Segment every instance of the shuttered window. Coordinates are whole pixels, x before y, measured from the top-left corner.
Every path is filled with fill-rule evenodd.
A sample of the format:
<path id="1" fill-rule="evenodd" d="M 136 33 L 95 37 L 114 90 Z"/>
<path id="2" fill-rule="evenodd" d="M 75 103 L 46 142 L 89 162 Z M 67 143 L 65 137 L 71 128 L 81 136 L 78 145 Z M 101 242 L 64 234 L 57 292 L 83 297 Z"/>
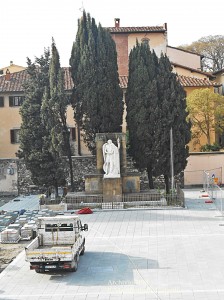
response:
<path id="1" fill-rule="evenodd" d="M 19 133 L 20 129 L 14 129 L 10 130 L 10 139 L 12 144 L 20 143 L 19 142 Z"/>
<path id="2" fill-rule="evenodd" d="M 24 96 L 9 96 L 9 105 L 10 107 L 17 106 L 21 106 L 24 100 Z"/>
<path id="3" fill-rule="evenodd" d="M 76 128 L 74 127 L 70 127 L 70 139 L 71 141 L 75 141 L 76 139 Z"/>

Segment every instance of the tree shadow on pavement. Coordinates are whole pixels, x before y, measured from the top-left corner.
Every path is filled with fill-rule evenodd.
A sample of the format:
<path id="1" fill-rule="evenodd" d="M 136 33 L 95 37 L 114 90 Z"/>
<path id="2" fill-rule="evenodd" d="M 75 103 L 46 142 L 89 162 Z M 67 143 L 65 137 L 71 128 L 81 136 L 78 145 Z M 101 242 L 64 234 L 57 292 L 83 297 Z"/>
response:
<path id="1" fill-rule="evenodd" d="M 134 270 L 153 269 L 160 269 L 157 261 L 141 257 L 131 256 L 119 253 L 111 252 L 86 252 L 84 256 L 80 258 L 79 265 L 78 269 L 76 273 L 65 272 L 45 273 L 51 276 L 50 280 L 62 282 L 66 280 L 67 284 L 86 286 L 103 285 L 107 285 L 111 282 L 123 282 L 127 284 L 128 281 L 133 284 L 134 280 L 133 273 Z"/>

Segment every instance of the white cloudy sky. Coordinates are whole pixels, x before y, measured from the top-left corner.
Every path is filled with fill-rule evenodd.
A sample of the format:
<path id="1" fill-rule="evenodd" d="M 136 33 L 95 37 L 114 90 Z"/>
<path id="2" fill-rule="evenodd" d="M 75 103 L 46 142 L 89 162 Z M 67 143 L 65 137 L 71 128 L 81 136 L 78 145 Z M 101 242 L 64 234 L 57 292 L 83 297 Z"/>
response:
<path id="1" fill-rule="evenodd" d="M 174 0 L 154 0 L 156 1 L 142 0 L 131 1 L 123 0 L 115 0 L 111 1 L 103 0 L 16 0 L 1 0 L 0 11 L 1 11 L 0 48 L 0 68 L 9 65 L 10 60 L 19 65 L 26 66 L 26 56 L 32 59 L 41 55 L 47 47 L 51 46 L 51 39 L 53 36 L 60 54 L 62 66 L 69 66 L 69 59 L 73 42 L 75 38 L 77 30 L 77 21 L 81 14 L 80 8 L 83 6 L 87 12 L 105 27 L 114 26 L 114 18 L 120 18 L 120 26 L 151 26 L 162 25 L 166 22 L 168 25 L 168 44 L 171 46 L 177 46 L 183 44 L 188 44 L 204 36 L 213 35 L 224 35 L 224 21 L 223 17 L 224 7 L 224 0 L 211 1 L 193 0 L 184 1 Z"/>

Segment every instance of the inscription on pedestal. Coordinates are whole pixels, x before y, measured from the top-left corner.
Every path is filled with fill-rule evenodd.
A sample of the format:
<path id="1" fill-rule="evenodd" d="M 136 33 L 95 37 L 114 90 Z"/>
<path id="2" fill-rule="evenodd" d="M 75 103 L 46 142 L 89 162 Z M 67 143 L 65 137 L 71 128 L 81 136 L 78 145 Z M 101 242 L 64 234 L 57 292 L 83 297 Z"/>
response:
<path id="1" fill-rule="evenodd" d="M 113 201 L 117 202 L 122 201 L 122 182 L 121 178 L 104 178 L 103 181 L 103 201 L 105 202 L 109 202 Z"/>

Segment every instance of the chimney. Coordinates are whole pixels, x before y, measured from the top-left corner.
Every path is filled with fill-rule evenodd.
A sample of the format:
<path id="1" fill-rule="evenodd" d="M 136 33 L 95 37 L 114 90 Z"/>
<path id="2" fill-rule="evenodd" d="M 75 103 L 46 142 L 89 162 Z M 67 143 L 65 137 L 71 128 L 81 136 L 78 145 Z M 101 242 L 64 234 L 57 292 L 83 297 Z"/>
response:
<path id="1" fill-rule="evenodd" d="M 115 21 L 115 27 L 118 28 L 120 27 L 120 18 L 116 18 L 114 19 Z"/>
<path id="2" fill-rule="evenodd" d="M 11 77 L 11 75 L 9 69 L 6 70 L 5 79 L 6 81 L 10 81 Z"/>
<path id="3" fill-rule="evenodd" d="M 13 61 L 10 61 L 10 66 L 12 66 L 13 65 Z"/>

